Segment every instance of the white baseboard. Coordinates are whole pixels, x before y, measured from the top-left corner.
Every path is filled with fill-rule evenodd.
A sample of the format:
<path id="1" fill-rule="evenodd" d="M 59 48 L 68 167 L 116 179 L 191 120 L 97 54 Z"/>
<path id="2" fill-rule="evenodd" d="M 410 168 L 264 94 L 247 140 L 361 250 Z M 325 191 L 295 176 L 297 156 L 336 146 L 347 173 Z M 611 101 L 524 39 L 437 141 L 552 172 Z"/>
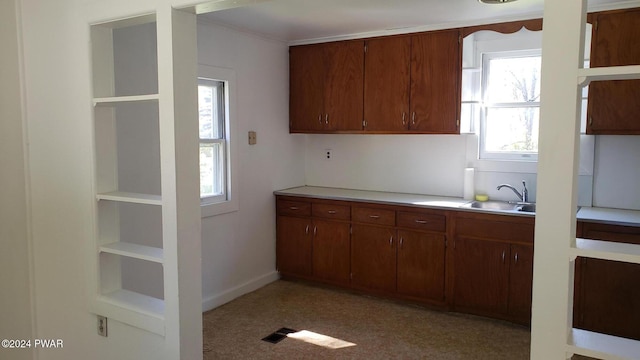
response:
<path id="1" fill-rule="evenodd" d="M 266 285 L 279 279 L 281 275 L 276 271 L 269 273 L 253 279 L 245 283 L 224 291 L 218 294 L 206 297 L 202 302 L 202 310 L 203 312 L 211 310 L 250 292 L 254 291 Z"/>

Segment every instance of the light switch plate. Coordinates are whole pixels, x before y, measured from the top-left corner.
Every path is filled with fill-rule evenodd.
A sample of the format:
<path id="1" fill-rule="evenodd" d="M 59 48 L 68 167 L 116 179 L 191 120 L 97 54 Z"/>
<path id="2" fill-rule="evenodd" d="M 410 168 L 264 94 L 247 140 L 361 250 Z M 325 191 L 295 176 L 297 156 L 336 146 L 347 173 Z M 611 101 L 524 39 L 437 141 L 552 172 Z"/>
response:
<path id="1" fill-rule="evenodd" d="M 248 141 L 249 145 L 255 145 L 257 142 L 257 135 L 255 131 L 249 131 L 248 134 Z"/>

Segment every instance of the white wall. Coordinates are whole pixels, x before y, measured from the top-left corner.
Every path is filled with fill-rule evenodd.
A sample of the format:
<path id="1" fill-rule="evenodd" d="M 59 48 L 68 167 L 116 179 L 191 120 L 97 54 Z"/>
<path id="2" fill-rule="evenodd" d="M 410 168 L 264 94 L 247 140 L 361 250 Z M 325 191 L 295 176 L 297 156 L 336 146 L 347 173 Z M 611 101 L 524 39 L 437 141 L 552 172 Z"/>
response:
<path id="1" fill-rule="evenodd" d="M 640 210 L 640 136 L 597 136 L 596 140 L 594 185 L 593 194 L 593 206 Z"/>
<path id="2" fill-rule="evenodd" d="M 307 185 L 409 193 L 415 193 L 462 197 L 463 189 L 463 170 L 465 166 L 466 140 L 465 136 L 447 135 L 307 135 L 307 146 L 305 163 Z M 332 160 L 325 159 L 325 149 L 332 149 Z"/>
<path id="3" fill-rule="evenodd" d="M 288 48 L 286 44 L 262 38 L 207 22 L 201 21 L 198 27 L 198 60 L 200 64 L 231 69 L 236 72 L 237 102 L 236 116 L 230 120 L 238 124 L 238 165 L 239 186 L 236 193 L 239 198 L 239 211 L 202 219 L 202 256 L 204 309 L 210 309 L 276 279 L 275 264 L 275 200 L 272 192 L 279 189 L 304 185 L 304 137 L 288 135 Z M 257 145 L 247 145 L 247 134 L 249 130 L 257 132 Z"/>
<path id="4" fill-rule="evenodd" d="M 31 264 L 29 252 L 28 224 L 27 219 L 27 195 L 23 133 L 23 123 L 19 55 L 19 26 L 16 21 L 16 4 L 14 0 L 1 0 L 0 5 L 0 67 L 0 140 L 0 240 L 3 249 L 0 253 L 0 283 L 2 287 L 0 298 L 0 339 L 29 339 L 33 336 L 31 290 Z M 0 357 L 20 360 L 33 358 L 33 351 L 26 349 L 0 349 Z"/>

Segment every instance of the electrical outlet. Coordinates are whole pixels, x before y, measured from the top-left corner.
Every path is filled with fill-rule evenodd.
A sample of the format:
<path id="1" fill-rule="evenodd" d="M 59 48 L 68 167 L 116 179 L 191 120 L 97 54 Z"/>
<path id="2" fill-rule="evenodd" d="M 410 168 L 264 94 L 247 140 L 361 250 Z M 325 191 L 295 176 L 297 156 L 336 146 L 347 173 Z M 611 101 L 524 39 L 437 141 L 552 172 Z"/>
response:
<path id="1" fill-rule="evenodd" d="M 332 158 L 332 150 L 330 149 L 325 149 L 325 159 L 327 160 L 331 160 Z"/>
<path id="2" fill-rule="evenodd" d="M 257 135 L 255 131 L 249 131 L 248 134 L 248 141 L 249 145 L 255 145 L 257 142 Z"/>
<path id="3" fill-rule="evenodd" d="M 98 321 L 98 334 L 101 336 L 107 337 L 108 335 L 107 318 L 103 316 L 98 315 L 97 317 Z"/>

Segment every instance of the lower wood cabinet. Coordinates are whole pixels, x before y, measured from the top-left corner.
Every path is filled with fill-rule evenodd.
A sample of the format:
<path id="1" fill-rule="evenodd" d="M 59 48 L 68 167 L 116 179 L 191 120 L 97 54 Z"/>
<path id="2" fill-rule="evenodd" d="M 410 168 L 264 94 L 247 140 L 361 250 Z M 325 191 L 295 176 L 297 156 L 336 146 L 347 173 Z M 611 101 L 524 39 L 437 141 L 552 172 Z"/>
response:
<path id="1" fill-rule="evenodd" d="M 441 302 L 445 302 L 445 273 L 446 235 L 404 230 L 397 230 L 398 239 L 397 246 L 397 292 L 403 295 Z"/>
<path id="2" fill-rule="evenodd" d="M 396 247 L 397 239 L 395 235 L 395 229 L 392 227 L 381 227 L 373 225 L 352 224 L 351 257 L 352 287 L 359 289 L 390 293 L 395 292 L 396 286 Z"/>
<path id="3" fill-rule="evenodd" d="M 588 258 L 577 258 L 576 263 L 576 297 L 574 313 L 574 326 L 587 330 L 640 340 L 640 265 L 628 263 Z M 640 227 L 631 227 L 592 223 L 582 223 L 582 238 L 623 242 L 640 244 Z"/>
<path id="4" fill-rule="evenodd" d="M 534 219 L 527 217 L 510 217 L 499 215 L 460 213 L 456 217 L 454 248 L 454 308 L 459 311 L 501 318 L 524 324 L 530 324 L 533 271 L 533 249 Z"/>
<path id="5" fill-rule="evenodd" d="M 350 224 L 342 222 L 314 219 L 313 224 L 312 251 L 312 271 L 313 277 L 325 282 L 334 283 L 342 285 L 349 285 L 350 277 Z"/>
<path id="6" fill-rule="evenodd" d="M 301 218 L 286 216 L 277 216 L 277 237 L 276 250 L 277 268 L 281 273 L 294 275 L 309 276 L 312 274 L 312 239 L 310 234 L 311 222 L 309 218 Z"/>

